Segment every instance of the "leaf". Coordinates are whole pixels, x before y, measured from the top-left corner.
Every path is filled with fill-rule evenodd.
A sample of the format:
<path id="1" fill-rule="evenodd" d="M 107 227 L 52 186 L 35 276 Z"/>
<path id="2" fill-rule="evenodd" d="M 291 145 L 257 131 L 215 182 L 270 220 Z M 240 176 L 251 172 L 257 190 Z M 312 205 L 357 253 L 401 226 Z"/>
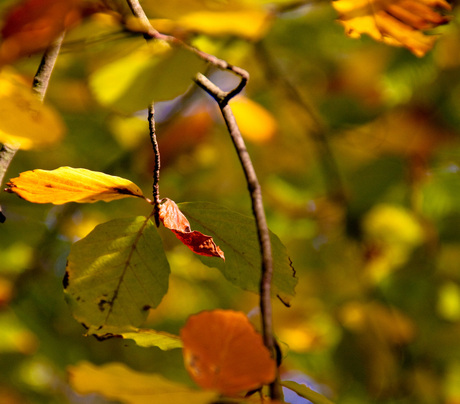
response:
<path id="1" fill-rule="evenodd" d="M 215 393 L 211 392 L 193 390 L 186 386 L 169 380 L 160 375 L 143 373 L 135 371 L 120 363 L 110 363 L 102 366 L 98 366 L 85 362 L 81 362 L 77 365 L 67 367 L 70 384 L 74 390 L 80 394 L 98 393 L 111 400 L 116 400 L 128 404 L 172 403 L 177 404 L 207 404 L 212 402 L 217 398 Z"/>
<path id="2" fill-rule="evenodd" d="M 15 193 L 22 198 L 35 203 L 52 203 L 56 205 L 72 202 L 89 203 L 100 201 L 110 201 L 128 197 L 143 197 L 142 191 L 132 182 L 123 178 L 81 168 L 61 167 L 51 171 L 38 169 L 21 173 L 19 177 L 11 179 L 7 184 L 9 192 Z"/>
<path id="3" fill-rule="evenodd" d="M 153 223 L 146 217 L 116 219 L 99 225 L 87 236 L 72 245 L 68 261 L 64 283 L 66 297 L 75 318 L 87 327 L 114 326 L 138 326 L 146 319 L 149 309 L 158 306 L 167 291 L 170 271 L 160 238 Z"/>
<path id="4" fill-rule="evenodd" d="M 319 393 L 311 389 L 305 385 L 297 383 L 293 381 L 281 381 L 281 385 L 293 391 L 302 397 L 306 398 L 308 400 L 313 404 L 333 404 L 331 401 Z"/>
<path id="5" fill-rule="evenodd" d="M 165 198 L 161 203 L 159 215 L 162 222 L 165 227 L 173 231 L 178 239 L 195 253 L 203 256 L 212 257 L 218 257 L 226 260 L 223 251 L 214 242 L 212 238 L 197 231 L 191 231 L 190 225 L 187 219 L 180 210 L 175 202 L 167 198 Z"/>
<path id="6" fill-rule="evenodd" d="M 0 74 L 0 143 L 14 144 L 18 145 L 23 149 L 28 149 L 47 146 L 60 140 L 65 132 L 65 127 L 59 115 L 51 108 L 43 104 L 31 90 L 30 86 L 25 84 L 21 79 L 10 70 L 4 68 Z"/>
<path id="7" fill-rule="evenodd" d="M 178 206 L 191 222 L 193 227 L 212 236 L 214 241 L 226 251 L 226 261 L 222 261 L 200 256 L 199 259 L 207 266 L 218 268 L 229 281 L 242 289 L 258 293 L 261 274 L 261 258 L 255 221 L 253 218 L 232 211 L 220 206 L 209 203 L 182 203 Z M 297 283 L 295 272 L 284 246 L 275 234 L 271 233 L 272 253 L 274 264 L 274 269 L 272 287 L 272 295 L 278 296 L 286 305 L 295 293 L 295 287 Z"/>
<path id="8" fill-rule="evenodd" d="M 0 45 L 0 64 L 11 63 L 24 56 L 41 51 L 46 49 L 60 33 L 68 29 L 77 23 L 81 18 L 79 6 L 79 0 L 24 0 L 9 11 L 5 18 L 5 22 L 1 31 L 3 39 Z"/>
<path id="9" fill-rule="evenodd" d="M 163 41 L 155 41 L 154 43 L 150 42 L 140 47 L 137 51 L 104 66 L 92 73 L 90 77 L 90 86 L 96 98 L 102 105 L 111 107 L 126 113 L 132 113 L 146 108 L 153 100 L 158 101 L 170 100 L 184 93 L 192 83 L 192 78 L 203 68 L 204 63 L 192 53 L 183 49 L 173 49 Z"/>
<path id="10" fill-rule="evenodd" d="M 239 96 L 229 101 L 241 132 L 244 137 L 254 142 L 261 143 L 265 142 L 272 138 L 278 129 L 276 121 L 272 115 L 264 108 L 260 105 L 248 98 L 243 96 Z"/>
<path id="11" fill-rule="evenodd" d="M 200 313 L 190 317 L 180 333 L 184 346 L 183 350 L 185 365 L 191 376 L 198 385 L 205 389 L 215 390 L 222 394 L 232 396 L 242 392 L 253 390 L 273 381 L 276 374 L 276 365 L 269 352 L 263 343 L 262 336 L 258 334 L 244 313 L 227 310 L 214 310 Z"/>
<path id="12" fill-rule="evenodd" d="M 178 336 L 164 332 L 150 329 L 141 329 L 133 327 L 105 326 L 99 327 L 90 326 L 87 332 L 87 335 L 94 335 L 97 339 L 102 340 L 113 338 L 120 338 L 133 340 L 138 346 L 145 347 L 157 347 L 163 350 L 169 350 L 182 347 L 182 341 Z"/>
<path id="13" fill-rule="evenodd" d="M 403 46 L 419 57 L 424 56 L 433 46 L 438 36 L 427 36 L 423 31 L 431 29 L 448 22 L 449 18 L 439 13 L 436 9 L 451 10 L 450 4 L 444 0 L 339 0 L 332 3 L 339 15 L 339 21 L 345 28 L 347 35 L 353 38 L 359 38 L 361 34 L 367 34 L 376 40 L 395 46 Z"/>

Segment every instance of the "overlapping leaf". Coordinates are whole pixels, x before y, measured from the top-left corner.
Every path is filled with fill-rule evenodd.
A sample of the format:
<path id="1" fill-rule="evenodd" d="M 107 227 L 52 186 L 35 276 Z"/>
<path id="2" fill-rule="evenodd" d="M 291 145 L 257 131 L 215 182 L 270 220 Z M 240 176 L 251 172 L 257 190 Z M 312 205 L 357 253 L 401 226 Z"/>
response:
<path id="1" fill-rule="evenodd" d="M 142 46 L 136 51 L 124 57 L 105 65 L 94 71 L 90 77 L 90 86 L 97 100 L 102 104 L 127 113 L 132 113 L 146 108 L 153 100 L 158 101 L 170 100 L 185 92 L 192 83 L 192 78 L 203 68 L 204 63 L 192 53 L 183 49 L 173 49 L 166 43 L 158 41 L 154 43 L 148 43 Z"/>
<path id="2" fill-rule="evenodd" d="M 224 252 L 216 245 L 211 236 L 204 235 L 198 231 L 191 231 L 190 224 L 186 217 L 180 210 L 175 202 L 167 198 L 162 201 L 159 213 L 160 219 L 165 227 L 173 231 L 177 238 L 194 252 L 202 256 L 211 257 L 218 257 L 225 260 Z"/>
<path id="3" fill-rule="evenodd" d="M 191 316 L 181 331 L 185 364 L 188 371 L 197 384 L 203 388 L 217 391 L 222 394 L 231 396 L 260 387 L 273 381 L 276 373 L 276 365 L 269 352 L 263 343 L 262 336 L 258 334 L 247 318 L 243 313 L 229 310 L 215 310 Z"/>
<path id="4" fill-rule="evenodd" d="M 128 404 L 145 404 L 160 403 L 169 404 L 209 404 L 217 398 L 217 394 L 213 392 L 194 390 L 184 385 L 169 380 L 160 375 L 154 374 L 147 374 L 135 371 L 120 363 L 110 363 L 103 366 L 96 366 L 84 361 L 74 366 L 68 367 L 69 382 L 73 389 L 80 394 L 98 393 L 111 400 L 116 400 Z"/>
<path id="5" fill-rule="evenodd" d="M 38 169 L 21 173 L 19 177 L 11 179 L 8 183 L 8 191 L 16 194 L 22 198 L 35 203 L 50 203 L 58 205 L 70 202 L 88 203 L 99 201 L 110 201 L 128 197 L 143 197 L 142 191 L 132 182 L 123 178 L 81 168 L 62 167 L 51 171 Z"/>
<path id="6" fill-rule="evenodd" d="M 339 0 L 332 3 L 339 14 L 339 20 L 350 37 L 359 38 L 361 34 L 367 34 L 376 40 L 384 42 L 390 45 L 406 47 L 419 57 L 423 55 L 433 47 L 437 37 L 432 35 L 427 35 L 423 32 L 448 22 L 449 18 L 441 14 L 437 9 L 448 10 L 452 8 L 446 0 Z"/>
<path id="7" fill-rule="evenodd" d="M 20 78 L 11 71 L 4 68 L 0 75 L 0 143 L 16 144 L 23 149 L 28 149 L 47 146 L 52 144 L 60 140 L 65 132 L 65 127 L 62 120 L 52 108 L 44 105 L 32 91 L 29 84 L 25 84 Z"/>
<path id="8" fill-rule="evenodd" d="M 88 236 L 73 244 L 69 255 L 64 284 L 66 297 L 75 318 L 87 326 L 128 326 L 137 327 L 146 319 L 149 309 L 158 306 L 168 289 L 169 275 L 170 271 L 160 238 L 153 223 L 144 217 L 117 219 L 98 225 Z"/>
<path id="9" fill-rule="evenodd" d="M 230 282 L 243 289 L 258 293 L 260 285 L 261 269 L 261 257 L 255 221 L 252 217 L 246 216 L 211 203 L 182 203 L 177 205 L 190 221 L 193 227 L 212 236 L 214 241 L 226 252 L 226 261 L 200 256 L 200 260 L 208 266 L 218 268 Z M 271 233 L 272 251 L 274 263 L 274 270 L 272 286 L 272 294 L 279 296 L 282 301 L 286 303 L 294 296 L 297 279 L 286 249 L 277 236 Z"/>

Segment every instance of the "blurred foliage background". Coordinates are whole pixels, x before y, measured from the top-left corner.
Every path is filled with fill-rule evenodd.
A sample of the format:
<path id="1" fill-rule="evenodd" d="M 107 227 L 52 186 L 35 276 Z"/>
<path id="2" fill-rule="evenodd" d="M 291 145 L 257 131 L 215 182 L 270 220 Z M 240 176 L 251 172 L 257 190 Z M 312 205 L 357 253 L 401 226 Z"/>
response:
<path id="1" fill-rule="evenodd" d="M 442 33 L 433 50 L 419 59 L 406 50 L 378 43 L 366 37 L 350 40 L 335 21 L 337 15 L 329 1 L 302 2 L 294 8 L 286 1 L 204 2 L 190 0 L 159 2 L 144 0 L 145 11 L 163 27 L 181 35 L 201 49 L 248 70 L 252 77 L 242 97 L 232 102 L 261 182 L 269 225 L 287 247 L 300 282 L 290 309 L 275 301 L 275 329 L 285 356 L 282 371 L 315 385 L 340 403 L 443 403 L 460 404 L 460 112 L 460 29 L 458 15 L 438 32 Z M 0 231 L 0 403 L 104 403 L 102 397 L 76 395 L 66 382 L 66 367 L 84 359 L 99 364 L 118 360 L 137 370 L 160 373 L 172 379 L 191 384 L 184 369 L 180 350 L 143 349 L 117 339 L 102 342 L 83 336 L 85 330 L 71 316 L 63 298 L 62 280 L 71 243 L 86 235 L 97 224 L 114 218 L 149 213 L 144 203 L 131 200 L 85 205 L 70 204 L 63 206 L 34 205 L 4 193 L 0 197 L 6 219 Z M 131 115 L 98 103 L 103 87 L 94 88 L 92 78 L 100 65 L 121 58 L 144 41 L 120 29 L 116 14 L 95 13 L 67 35 L 45 102 L 57 108 L 68 128 L 63 142 L 43 150 L 19 151 L 8 172 L 8 179 L 33 168 L 53 169 L 62 166 L 82 167 L 128 178 L 142 187 L 146 196 L 151 188 L 153 159 L 144 110 Z M 250 215 L 250 202 L 241 168 L 227 132 L 212 100 L 193 85 L 183 97 L 155 105 L 162 162 L 160 196 L 182 201 L 211 201 Z M 170 290 L 158 309 L 151 313 L 147 326 L 177 334 L 189 315 L 208 308 L 233 308 L 257 318 L 258 296 L 235 289 L 215 270 L 206 267 L 171 235 L 160 230 L 172 269 Z M 14 67 L 28 78 L 33 77 L 41 56 L 32 56 L 16 62 Z M 209 72 L 215 83 L 231 86 L 236 78 L 223 72 Z M 222 17 L 211 22 L 191 11 L 219 11 Z M 267 6 L 278 10 L 266 24 Z M 14 1 L 0 4 L 2 16 Z M 189 21 L 200 21 L 201 31 Z"/>

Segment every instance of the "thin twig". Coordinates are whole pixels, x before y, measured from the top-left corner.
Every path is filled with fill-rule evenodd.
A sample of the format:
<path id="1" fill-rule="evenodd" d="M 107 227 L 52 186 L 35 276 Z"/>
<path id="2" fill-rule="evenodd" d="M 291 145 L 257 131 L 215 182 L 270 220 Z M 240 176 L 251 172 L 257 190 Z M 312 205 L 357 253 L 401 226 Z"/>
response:
<path id="1" fill-rule="evenodd" d="M 196 78 L 196 83 L 215 99 L 218 104 L 236 150 L 246 178 L 251 199 L 253 212 L 255 218 L 262 258 L 262 274 L 260 284 L 260 304 L 262 324 L 262 333 L 265 345 L 275 358 L 275 341 L 273 333 L 271 298 L 271 285 L 273 274 L 273 263 L 270 237 L 265 215 L 260 184 L 250 157 L 233 113 L 229 104 L 229 93 L 224 92 L 202 74 L 198 74 Z M 282 393 L 278 379 L 270 385 L 270 397 L 275 400 L 282 398 Z"/>
<path id="2" fill-rule="evenodd" d="M 163 40 L 174 46 L 183 48 L 193 53 L 206 62 L 222 70 L 230 71 L 234 74 L 238 75 L 241 79 L 240 83 L 232 90 L 228 94 L 228 99 L 230 99 L 244 88 L 249 78 L 249 74 L 243 69 L 239 67 L 231 65 L 227 61 L 220 59 L 215 56 L 202 51 L 188 44 L 173 36 L 160 33 L 152 26 L 148 18 L 138 0 L 126 0 L 134 16 L 137 17 L 142 25 L 142 31 L 144 38 L 149 39 Z"/>
<path id="3" fill-rule="evenodd" d="M 156 136 L 156 131 L 154 113 L 154 104 L 153 102 L 149 105 L 148 112 L 149 132 L 155 158 L 155 161 L 153 173 L 153 192 L 154 214 L 155 223 L 158 228 L 160 224 L 159 209 L 160 211 L 159 183 L 160 169 L 160 155 L 159 148 Z"/>
<path id="4" fill-rule="evenodd" d="M 290 80 L 288 75 L 283 73 L 261 41 L 255 45 L 255 50 L 258 57 L 266 72 L 267 77 L 270 82 L 278 82 L 285 91 L 287 96 L 304 111 L 306 116 L 308 116 L 312 123 L 307 129 L 307 133 L 315 142 L 316 147 L 320 163 L 322 167 L 328 192 L 331 199 L 341 204 L 345 204 L 347 199 L 345 189 L 338 166 L 328 141 L 327 134 L 328 130 L 317 110 L 305 100 L 301 95 L 296 87 Z"/>
<path id="5" fill-rule="evenodd" d="M 52 71 L 55 65 L 64 37 L 64 33 L 62 33 L 49 47 L 45 52 L 42 58 L 41 62 L 33 80 L 32 91 L 37 94 L 38 98 L 43 102 L 48 86 Z M 15 155 L 19 149 L 17 145 L 4 144 L 0 146 L 0 184 L 2 184 L 8 168 Z M 6 219 L 2 212 L 1 205 L 0 206 L 0 223 L 3 223 Z"/>

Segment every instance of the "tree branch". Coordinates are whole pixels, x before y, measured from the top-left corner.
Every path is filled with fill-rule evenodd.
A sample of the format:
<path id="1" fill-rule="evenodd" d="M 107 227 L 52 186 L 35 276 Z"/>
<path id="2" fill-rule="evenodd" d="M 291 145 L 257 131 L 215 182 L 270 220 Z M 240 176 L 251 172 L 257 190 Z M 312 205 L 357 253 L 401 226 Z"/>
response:
<path id="1" fill-rule="evenodd" d="M 139 19 L 143 27 L 144 38 L 149 39 L 163 40 L 173 45 L 189 50 L 208 63 L 222 70 L 227 70 L 239 76 L 241 81 L 235 88 L 227 92 L 223 91 L 202 74 L 198 73 L 195 78 L 196 83 L 216 100 L 218 104 L 236 150 L 244 172 L 250 194 L 257 230 L 262 259 L 262 274 L 260 284 L 260 304 L 262 323 L 262 332 L 265 345 L 271 353 L 272 357 L 276 358 L 275 340 L 273 333 L 271 298 L 271 285 L 273 274 L 273 264 L 270 238 L 263 205 L 261 188 L 250 157 L 228 101 L 239 93 L 246 85 L 250 75 L 244 69 L 231 65 L 227 62 L 207 53 L 201 51 L 172 36 L 161 34 L 151 24 L 138 0 L 126 0 L 134 16 Z M 283 397 L 278 375 L 270 387 L 270 397 L 275 400 Z"/>
<path id="2" fill-rule="evenodd" d="M 195 80 L 198 85 L 214 98 L 218 104 L 236 150 L 246 178 L 251 199 L 253 212 L 255 218 L 262 259 L 262 274 L 260 284 L 260 305 L 262 324 L 262 333 L 265 345 L 271 353 L 274 359 L 276 356 L 275 341 L 273 330 L 271 299 L 271 285 L 273 274 L 273 263 L 270 237 L 265 215 L 262 197 L 261 187 L 245 144 L 231 108 L 227 101 L 233 97 L 234 90 L 227 92 L 223 91 L 202 74 L 198 74 Z M 282 392 L 277 375 L 277 379 L 270 386 L 270 395 L 273 400 L 282 399 Z"/>
<path id="3" fill-rule="evenodd" d="M 346 193 L 337 163 L 330 147 L 327 135 L 327 129 L 321 117 L 314 107 L 305 100 L 290 80 L 288 74 L 283 73 L 280 68 L 262 43 L 260 42 L 255 45 L 256 54 L 260 61 L 266 72 L 267 78 L 270 82 L 278 82 L 285 91 L 287 96 L 304 111 L 306 116 L 309 117 L 313 125 L 307 128 L 307 133 L 315 142 L 319 160 L 324 174 L 327 191 L 332 200 L 341 204 L 345 204 L 347 200 Z"/>
<path id="4" fill-rule="evenodd" d="M 37 94 L 38 98 L 43 102 L 48 86 L 50 78 L 58 56 L 64 37 L 64 33 L 62 33 L 49 47 L 45 52 L 41 60 L 41 62 L 33 80 L 32 91 Z M 2 184 L 8 168 L 15 155 L 19 149 L 19 147 L 15 145 L 4 144 L 0 146 L 0 184 Z M 3 223 L 6 219 L 3 213 L 0 204 L 0 223 Z"/>

